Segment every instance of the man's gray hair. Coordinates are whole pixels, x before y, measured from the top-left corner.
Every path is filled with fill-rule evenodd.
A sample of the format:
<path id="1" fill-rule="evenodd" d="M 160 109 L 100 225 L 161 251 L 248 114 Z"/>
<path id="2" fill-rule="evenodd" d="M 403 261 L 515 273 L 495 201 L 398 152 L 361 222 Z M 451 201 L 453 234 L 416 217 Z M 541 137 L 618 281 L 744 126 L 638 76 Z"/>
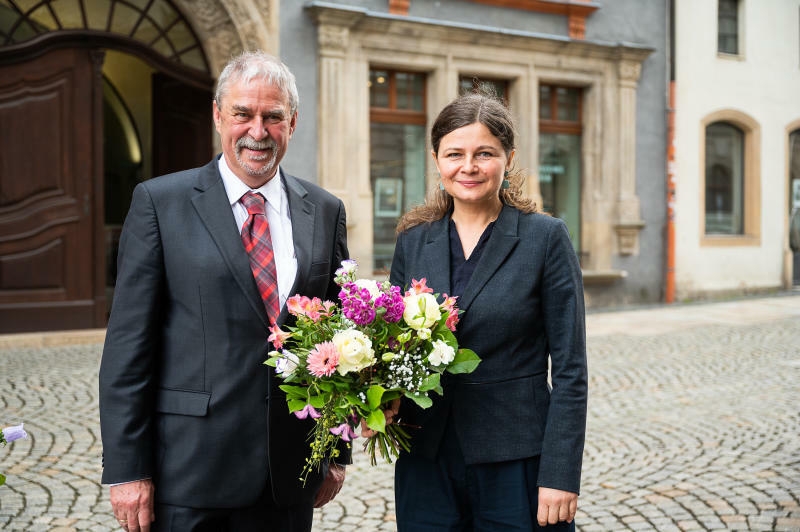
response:
<path id="1" fill-rule="evenodd" d="M 294 115 L 299 105 L 299 98 L 297 90 L 295 77 L 284 63 L 274 56 L 261 51 L 245 51 L 229 61 L 224 68 L 218 79 L 215 97 L 218 106 L 221 106 L 221 101 L 227 93 L 229 82 L 234 81 L 242 81 L 246 84 L 256 79 L 265 80 L 282 90 L 287 97 L 290 108 L 290 115 Z"/>

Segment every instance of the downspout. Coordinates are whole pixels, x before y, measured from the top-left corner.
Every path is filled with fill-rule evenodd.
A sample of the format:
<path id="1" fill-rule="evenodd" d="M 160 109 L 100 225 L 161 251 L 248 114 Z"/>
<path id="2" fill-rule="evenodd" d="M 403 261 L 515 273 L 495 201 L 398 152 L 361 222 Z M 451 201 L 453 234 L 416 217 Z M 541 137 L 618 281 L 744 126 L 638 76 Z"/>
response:
<path id="1" fill-rule="evenodd" d="M 676 192 L 675 169 L 675 47 L 674 0 L 667 0 L 668 20 L 668 78 L 667 141 L 667 218 L 665 299 L 665 303 L 673 303 L 675 298 L 675 202 Z"/>

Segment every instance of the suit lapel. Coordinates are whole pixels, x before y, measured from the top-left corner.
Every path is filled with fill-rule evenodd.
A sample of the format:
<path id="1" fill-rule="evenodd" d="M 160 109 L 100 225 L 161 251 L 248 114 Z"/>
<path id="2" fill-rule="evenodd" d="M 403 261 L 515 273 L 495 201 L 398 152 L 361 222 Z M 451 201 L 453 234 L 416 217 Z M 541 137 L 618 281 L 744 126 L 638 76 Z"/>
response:
<path id="1" fill-rule="evenodd" d="M 201 169 L 195 188 L 198 192 L 191 200 L 199 216 L 221 253 L 227 265 L 248 301 L 266 328 L 270 326 L 264 305 L 255 282 L 247 253 L 244 248 L 240 235 L 236 229 L 236 225 L 223 182 L 219 173 L 217 158 Z"/>
<path id="2" fill-rule="evenodd" d="M 459 309 L 466 311 L 476 296 L 502 264 L 519 242 L 518 231 L 519 211 L 511 207 L 504 205 L 480 258 L 473 274 L 462 296 L 457 303 Z"/>
<path id="3" fill-rule="evenodd" d="M 314 240 L 314 234 L 316 210 L 316 204 L 306 199 L 307 191 L 295 177 L 282 173 L 287 193 L 291 219 L 293 240 L 297 264 L 297 272 L 294 284 L 289 294 L 291 296 L 299 292 L 308 283 L 312 259 L 312 248 Z M 289 314 L 285 306 L 279 317 L 278 322 L 283 323 Z"/>
<path id="4" fill-rule="evenodd" d="M 449 226 L 450 216 L 448 215 L 432 223 L 427 233 L 428 238 L 422 255 L 425 259 L 424 270 L 427 280 L 427 285 L 440 294 L 450 293 L 451 289 Z"/>

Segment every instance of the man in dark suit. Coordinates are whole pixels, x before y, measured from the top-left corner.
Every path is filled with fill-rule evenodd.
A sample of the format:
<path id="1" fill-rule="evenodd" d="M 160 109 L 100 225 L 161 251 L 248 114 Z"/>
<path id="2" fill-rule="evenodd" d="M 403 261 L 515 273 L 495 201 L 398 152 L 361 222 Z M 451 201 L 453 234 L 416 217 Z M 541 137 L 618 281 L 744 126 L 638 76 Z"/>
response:
<path id="1" fill-rule="evenodd" d="M 344 466 L 330 463 L 303 484 L 298 478 L 309 450 L 306 440 L 311 425 L 290 415 L 274 371 L 261 363 L 267 358 L 269 329 L 287 322 L 286 299 L 295 293 L 331 299 L 339 292 L 332 278 L 341 261 L 347 258 L 345 213 L 342 202 L 315 185 L 286 174 L 278 167 L 296 126 L 298 100 L 294 77 L 279 60 L 261 52 L 247 52 L 232 60 L 221 73 L 212 110 L 224 153 L 203 167 L 164 176 L 137 185 L 121 237 L 116 291 L 100 371 L 100 411 L 104 456 L 103 482 L 111 485 L 111 504 L 122 528 L 132 531 L 153 530 L 310 531 L 314 505 L 320 506 L 335 497 L 344 479 Z M 341 462 L 350 460 L 345 448 Z"/>

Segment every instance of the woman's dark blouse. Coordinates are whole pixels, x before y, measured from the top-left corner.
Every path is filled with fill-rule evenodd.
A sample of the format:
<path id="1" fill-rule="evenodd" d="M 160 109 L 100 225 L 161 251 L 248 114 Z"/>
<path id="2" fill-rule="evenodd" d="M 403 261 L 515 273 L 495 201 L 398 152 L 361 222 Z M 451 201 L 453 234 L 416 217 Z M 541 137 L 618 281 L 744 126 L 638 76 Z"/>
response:
<path id="1" fill-rule="evenodd" d="M 495 224 L 494 220 L 488 225 L 480 237 L 469 258 L 465 260 L 462 244 L 456 228 L 455 222 L 451 219 L 449 223 L 450 254 L 451 272 L 451 292 L 450 296 L 460 297 L 464 292 L 484 250 L 487 241 L 491 235 Z"/>

